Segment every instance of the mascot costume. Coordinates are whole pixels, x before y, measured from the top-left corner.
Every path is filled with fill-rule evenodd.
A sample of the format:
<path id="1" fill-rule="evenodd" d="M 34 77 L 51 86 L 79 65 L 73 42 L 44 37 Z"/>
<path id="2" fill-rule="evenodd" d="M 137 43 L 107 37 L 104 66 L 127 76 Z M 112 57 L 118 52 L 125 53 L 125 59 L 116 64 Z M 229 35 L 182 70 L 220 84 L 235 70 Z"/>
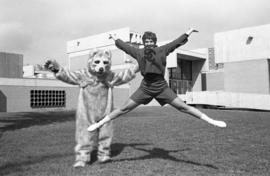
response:
<path id="1" fill-rule="evenodd" d="M 138 64 L 129 64 L 129 67 L 117 73 L 111 71 L 111 52 L 107 50 L 97 50 L 90 53 L 86 68 L 78 71 L 71 71 L 62 67 L 54 60 L 47 60 L 45 64 L 45 68 L 53 72 L 54 72 L 56 78 L 66 83 L 78 85 L 80 89 L 76 114 L 76 132 L 75 136 L 76 144 L 75 149 L 76 159 L 74 167 L 83 167 L 90 162 L 92 152 L 97 149 L 97 157 L 99 162 L 106 162 L 110 160 L 110 150 L 113 134 L 113 130 L 112 123 L 108 123 L 98 130 L 94 132 L 88 132 L 87 130 L 88 126 L 99 121 L 113 110 L 113 98 L 112 90 L 113 86 L 116 86 L 127 83 L 135 77 L 135 73 L 138 72 Z"/>

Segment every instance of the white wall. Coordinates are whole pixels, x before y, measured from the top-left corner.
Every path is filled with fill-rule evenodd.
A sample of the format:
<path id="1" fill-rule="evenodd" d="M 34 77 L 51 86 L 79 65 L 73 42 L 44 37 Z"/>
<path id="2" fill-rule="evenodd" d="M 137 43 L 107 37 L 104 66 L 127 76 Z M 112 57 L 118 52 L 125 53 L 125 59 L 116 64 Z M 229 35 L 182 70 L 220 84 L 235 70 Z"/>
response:
<path id="1" fill-rule="evenodd" d="M 67 42 L 67 52 L 68 54 L 76 52 L 79 52 L 95 48 L 107 46 L 112 45 L 114 45 L 114 41 L 110 39 L 109 38 L 109 34 L 116 34 L 117 36 L 118 37 L 125 41 L 129 41 L 130 35 L 130 29 L 128 28 L 121 28 L 121 29 L 109 31 L 108 32 L 90 36 L 88 37 L 81 38 L 70 41 Z"/>
<path id="2" fill-rule="evenodd" d="M 238 62 L 229 63 L 225 63 L 224 66 L 224 90 L 229 92 L 250 93 L 264 94 L 268 94 L 270 93 L 269 74 L 269 67 L 268 62 L 270 62 L 266 59 L 261 59 L 259 60 L 254 60 Z"/>
<path id="3" fill-rule="evenodd" d="M 216 55 L 216 63 L 222 63 L 240 61 L 259 59 L 266 58 L 270 58 L 270 24 L 259 26 L 254 27 L 245 28 L 224 32 L 216 33 L 214 36 L 214 43 Z M 249 41 L 247 38 L 252 37 L 253 39 Z"/>
<path id="4" fill-rule="evenodd" d="M 34 66 L 32 65 L 25 65 L 27 66 L 23 66 L 23 77 L 34 77 Z"/>

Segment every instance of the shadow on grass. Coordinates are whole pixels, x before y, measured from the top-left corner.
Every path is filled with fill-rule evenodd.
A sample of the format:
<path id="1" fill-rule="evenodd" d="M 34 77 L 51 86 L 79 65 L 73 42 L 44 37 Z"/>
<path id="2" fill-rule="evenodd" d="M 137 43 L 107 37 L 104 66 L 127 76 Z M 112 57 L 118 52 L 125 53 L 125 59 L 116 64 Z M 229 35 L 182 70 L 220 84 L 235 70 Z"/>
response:
<path id="1" fill-rule="evenodd" d="M 131 158 L 117 159 L 111 161 L 110 163 L 120 162 L 127 161 L 137 161 L 151 159 L 161 159 L 168 160 L 176 162 L 180 162 L 194 165 L 206 167 L 214 169 L 218 169 L 219 168 L 215 166 L 210 164 L 205 164 L 193 161 L 181 159 L 175 158 L 177 157 L 172 156 L 172 153 L 183 152 L 183 151 L 192 150 L 188 148 L 187 148 L 179 150 L 166 150 L 162 148 L 153 148 L 149 149 L 141 148 L 145 146 L 149 146 L 152 144 L 144 143 L 135 143 L 127 144 L 119 143 L 115 143 L 111 145 L 112 151 L 112 157 L 115 157 L 122 153 L 122 152 L 126 147 L 130 147 L 134 149 L 135 150 L 146 152 L 147 154 L 143 156 Z M 11 173 L 17 173 L 23 171 L 25 167 L 35 164 L 41 163 L 44 162 L 48 162 L 48 160 L 55 160 L 56 158 L 60 159 L 61 158 L 69 157 L 75 154 L 71 153 L 62 153 L 60 154 L 54 154 L 42 156 L 27 158 L 27 160 L 19 161 L 9 162 L 3 165 L 0 165 L 0 175 L 5 175 Z M 92 160 L 90 164 L 91 164 L 97 160 L 96 155 L 92 155 L 91 160 Z"/>
<path id="2" fill-rule="evenodd" d="M 179 150 L 166 150 L 162 148 L 158 148 L 146 149 L 140 147 L 140 148 L 137 146 L 141 146 L 150 145 L 148 144 L 139 144 L 141 143 L 128 144 L 116 143 L 112 145 L 112 157 L 119 155 L 125 147 L 131 147 L 136 150 L 142 151 L 147 153 L 146 155 L 138 157 L 131 158 L 117 159 L 111 161 L 112 163 L 116 162 L 131 161 L 143 160 L 152 159 L 161 159 L 168 160 L 176 162 L 180 162 L 194 165 L 206 167 L 218 170 L 218 167 L 215 166 L 211 164 L 207 164 L 201 163 L 194 161 L 183 159 L 179 159 L 171 155 L 173 153 L 181 152 L 191 150 L 190 148 L 187 148 Z"/>
<path id="3" fill-rule="evenodd" d="M 1 166 L 0 164 L 0 175 L 5 175 L 11 173 L 15 173 L 20 172 L 24 170 L 23 167 L 26 167 L 33 164 L 37 164 L 39 163 L 46 162 L 48 160 L 55 160 L 57 158 L 63 158 L 68 157 L 74 154 L 72 153 L 63 153 L 61 154 L 57 154 L 42 156 L 27 158 L 29 160 L 21 161 L 10 162 L 3 165 Z"/>
<path id="4" fill-rule="evenodd" d="M 73 120 L 75 119 L 75 111 L 55 111 L 53 112 L 33 112 L 13 113 L 1 113 L 0 116 L 0 133 L 3 132 L 11 130 L 15 130 L 28 127 L 35 125 L 45 125 L 56 122 L 61 122 Z M 1 138 L 1 133 L 0 136 Z"/>
<path id="5" fill-rule="evenodd" d="M 149 145 L 151 144 L 143 143 L 135 143 L 127 144 L 117 143 L 113 143 L 111 146 L 111 157 L 115 157 L 119 155 L 124 149 L 124 148 L 128 147 L 132 147 L 134 148 L 136 146 L 142 146 Z M 90 164 L 91 164 L 97 161 L 97 150 L 94 150 L 91 154 L 91 160 Z"/>

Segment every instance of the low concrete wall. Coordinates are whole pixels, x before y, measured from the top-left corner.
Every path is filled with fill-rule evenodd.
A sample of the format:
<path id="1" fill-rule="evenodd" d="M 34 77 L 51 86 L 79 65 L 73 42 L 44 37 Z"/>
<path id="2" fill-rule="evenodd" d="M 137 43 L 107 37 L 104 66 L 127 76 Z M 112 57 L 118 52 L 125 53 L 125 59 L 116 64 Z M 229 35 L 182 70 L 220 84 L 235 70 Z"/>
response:
<path id="1" fill-rule="evenodd" d="M 262 94 L 237 93 L 220 91 L 206 91 L 202 92 L 188 92 L 186 95 L 185 99 L 187 104 L 196 104 L 209 105 L 220 106 L 238 108 L 258 109 L 259 110 L 270 110 L 270 95 Z"/>

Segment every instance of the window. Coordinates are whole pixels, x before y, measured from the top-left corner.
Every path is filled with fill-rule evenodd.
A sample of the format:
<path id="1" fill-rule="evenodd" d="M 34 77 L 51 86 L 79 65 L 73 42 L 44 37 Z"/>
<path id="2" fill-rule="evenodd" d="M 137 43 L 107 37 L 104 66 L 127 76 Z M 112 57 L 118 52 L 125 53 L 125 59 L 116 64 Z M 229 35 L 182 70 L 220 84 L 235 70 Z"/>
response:
<path id="1" fill-rule="evenodd" d="M 65 107 L 66 103 L 66 94 L 64 90 L 31 90 L 30 93 L 30 106 L 33 108 L 50 108 Z"/>

